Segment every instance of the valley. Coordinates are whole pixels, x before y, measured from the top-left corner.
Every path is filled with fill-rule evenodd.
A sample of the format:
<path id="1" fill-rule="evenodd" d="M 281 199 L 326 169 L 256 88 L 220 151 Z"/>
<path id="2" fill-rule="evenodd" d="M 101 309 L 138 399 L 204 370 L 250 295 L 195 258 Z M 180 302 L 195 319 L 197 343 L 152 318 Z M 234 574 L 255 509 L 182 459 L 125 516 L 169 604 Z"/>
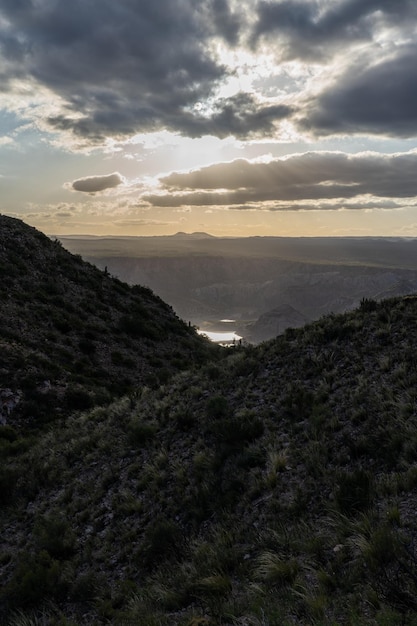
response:
<path id="1" fill-rule="evenodd" d="M 104 238 L 60 237 L 66 248 L 130 284 L 146 285 L 171 306 L 181 318 L 204 331 L 221 332 L 223 319 L 235 319 L 237 324 L 231 329 L 250 343 L 258 343 L 281 334 L 288 327 L 299 327 L 328 313 L 338 313 L 354 309 L 365 297 L 380 299 L 412 293 L 417 290 L 417 240 L 394 238 L 287 238 L 274 237 L 217 238 L 201 233 L 188 235 L 181 233 L 168 237 L 146 237 Z"/>

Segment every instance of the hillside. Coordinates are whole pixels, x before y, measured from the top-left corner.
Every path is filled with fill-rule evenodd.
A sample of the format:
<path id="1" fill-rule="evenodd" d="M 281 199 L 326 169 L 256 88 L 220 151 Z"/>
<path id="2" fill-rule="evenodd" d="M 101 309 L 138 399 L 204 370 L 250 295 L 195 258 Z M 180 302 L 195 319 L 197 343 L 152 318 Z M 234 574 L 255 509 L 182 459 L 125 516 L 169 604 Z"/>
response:
<path id="1" fill-rule="evenodd" d="M 138 286 L 130 287 L 63 249 L 62 245 L 18 220 L 0 215 L 0 422 L 38 424 L 54 419 L 57 413 L 65 415 L 75 409 L 84 409 L 144 386 L 157 386 L 168 379 L 172 372 L 204 359 L 211 348 L 178 318 L 171 308 L 149 290 Z"/>
<path id="2" fill-rule="evenodd" d="M 4 466 L 0 483 L 2 539 L 0 603 L 9 626 L 39 623 L 66 625 L 134 624 L 138 626 L 189 626 L 380 625 L 417 624 L 417 433 L 416 392 L 417 297 L 382 301 L 363 300 L 358 311 L 330 316 L 256 347 L 226 351 L 227 358 L 182 372 L 158 389 L 145 389 L 105 407 L 77 413 L 29 444 L 18 430 L 5 427 L 1 431 Z"/>

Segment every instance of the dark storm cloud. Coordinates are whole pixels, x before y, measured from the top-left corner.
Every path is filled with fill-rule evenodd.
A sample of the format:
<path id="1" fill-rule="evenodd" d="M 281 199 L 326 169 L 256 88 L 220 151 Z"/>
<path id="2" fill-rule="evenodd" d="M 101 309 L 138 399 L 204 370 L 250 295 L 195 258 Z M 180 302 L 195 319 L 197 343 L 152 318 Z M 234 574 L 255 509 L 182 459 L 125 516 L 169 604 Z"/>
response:
<path id="1" fill-rule="evenodd" d="M 119 173 L 112 173 L 114 174 L 99 176 L 92 176 L 78 179 L 72 182 L 71 186 L 73 190 L 88 193 L 94 193 L 117 187 L 125 181 Z"/>
<path id="2" fill-rule="evenodd" d="M 215 31 L 223 36 L 226 41 L 231 44 L 236 44 L 238 39 L 241 23 L 243 16 L 232 13 L 229 5 L 228 0 L 213 0 L 207 4 L 207 9 L 212 13 Z"/>
<path id="3" fill-rule="evenodd" d="M 166 129 L 192 137 L 212 135 L 222 138 L 232 135 L 240 139 L 274 137 L 280 120 L 297 118 L 303 130 L 325 134 L 344 132 L 370 132 L 403 136 L 417 131 L 416 49 L 401 46 L 417 22 L 417 2 L 413 0 L 290 0 L 233 3 L 229 0 L 116 0 L 0 0 L 0 93 L 27 88 L 26 81 L 32 86 L 47 87 L 56 97 L 53 108 L 42 112 L 41 129 L 74 134 L 78 146 L 101 146 L 109 136 L 121 140 L 137 133 Z M 333 85 L 317 96 L 293 95 L 292 103 L 269 103 L 251 93 L 241 93 L 215 101 L 217 90 L 233 71 L 225 65 L 216 45 L 220 40 L 230 47 L 259 46 L 266 52 L 273 50 L 285 58 L 328 61 L 336 51 L 344 54 L 343 67 L 347 66 L 352 44 L 360 40 L 366 49 L 361 68 L 353 67 L 342 74 Z M 394 58 L 369 68 L 367 59 L 378 54 L 376 39 L 386 29 L 394 29 L 397 46 Z"/>
<path id="4" fill-rule="evenodd" d="M 252 38 L 253 44 L 263 36 L 275 43 L 281 54 L 286 57 L 327 58 L 332 48 L 340 49 L 341 45 L 360 40 L 370 40 L 375 32 L 382 27 L 407 24 L 417 19 L 417 6 L 415 0 L 345 0 L 328 3 L 327 7 L 317 0 L 284 0 L 280 2 L 267 2 L 263 0 L 257 5 L 257 20 L 254 27 Z"/>
<path id="5" fill-rule="evenodd" d="M 417 152 L 413 152 L 394 155 L 382 155 L 375 153 L 363 153 L 355 155 L 349 155 L 338 152 L 312 152 L 266 162 L 251 162 L 241 159 L 228 163 L 217 164 L 186 173 L 174 173 L 161 179 L 167 193 L 147 195 L 144 199 L 156 206 L 167 206 L 196 205 L 200 206 L 221 205 L 243 205 L 247 203 L 277 201 L 326 200 L 341 198 L 351 199 L 364 195 L 385 198 L 407 198 L 417 196 Z"/>
<path id="6" fill-rule="evenodd" d="M 21 0 L 3 0 L 0 7 L 0 16 L 5 18 L 0 27 L 0 50 L 2 58 L 8 61 L 0 72 L 2 88 L 6 89 L 10 79 L 20 76 L 30 76 L 63 98 L 66 106 L 58 113 L 50 116 L 48 121 L 53 130 L 69 130 L 93 143 L 100 143 L 105 136 L 123 137 L 138 132 L 167 128 L 196 134 L 198 128 L 212 132 L 218 127 L 223 133 L 221 111 L 211 126 L 191 113 L 195 104 L 208 98 L 227 71 L 210 46 L 214 35 L 232 44 L 238 40 L 241 18 L 232 12 L 227 0 L 211 0 L 201 4 L 192 0 L 117 0 L 73 0 L 39 1 Z M 241 117 L 247 119 L 249 133 L 251 120 L 259 127 L 257 116 L 248 116 L 245 108 Z M 244 135 L 245 130 L 242 122 L 237 131 Z"/>
<path id="7" fill-rule="evenodd" d="M 296 108 L 283 105 L 268 105 L 259 103 L 253 95 L 245 93 L 240 93 L 228 98 L 223 98 L 214 104 L 212 113 L 208 116 L 185 111 L 180 108 L 166 106 L 164 111 L 160 110 L 158 119 L 156 119 L 156 109 L 137 107 L 134 114 L 123 108 L 123 102 L 117 103 L 117 97 L 113 96 L 111 105 L 105 110 L 101 104 L 101 109 L 96 112 L 94 120 L 90 119 L 72 119 L 63 115 L 49 117 L 49 123 L 59 130 L 72 130 L 78 137 L 87 137 L 91 143 L 101 143 L 106 129 L 126 135 L 130 134 L 141 123 L 140 131 L 155 131 L 164 126 L 190 137 L 201 137 L 205 135 L 212 135 L 223 138 L 233 135 L 238 138 L 263 136 L 274 132 L 276 123 L 283 119 L 291 116 Z"/>
<path id="8" fill-rule="evenodd" d="M 344 133 L 371 133 L 405 137 L 417 134 L 417 46 L 408 46 L 397 52 L 397 56 L 368 68 L 353 68 L 339 78 L 337 83 L 319 96 L 302 122 L 302 126 L 319 134 Z"/>

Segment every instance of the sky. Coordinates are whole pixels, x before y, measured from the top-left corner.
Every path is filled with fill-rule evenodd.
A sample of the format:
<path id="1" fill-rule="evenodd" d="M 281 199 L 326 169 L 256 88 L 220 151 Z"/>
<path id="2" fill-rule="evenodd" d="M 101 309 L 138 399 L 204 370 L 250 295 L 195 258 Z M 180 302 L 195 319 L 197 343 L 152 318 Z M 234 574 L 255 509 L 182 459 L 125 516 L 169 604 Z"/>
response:
<path id="1" fill-rule="evenodd" d="M 73 0 L 0 0 L 0 213 L 19 218 L 48 234 L 157 235 L 202 231 L 218 236 L 417 236 L 417 0 Z"/>

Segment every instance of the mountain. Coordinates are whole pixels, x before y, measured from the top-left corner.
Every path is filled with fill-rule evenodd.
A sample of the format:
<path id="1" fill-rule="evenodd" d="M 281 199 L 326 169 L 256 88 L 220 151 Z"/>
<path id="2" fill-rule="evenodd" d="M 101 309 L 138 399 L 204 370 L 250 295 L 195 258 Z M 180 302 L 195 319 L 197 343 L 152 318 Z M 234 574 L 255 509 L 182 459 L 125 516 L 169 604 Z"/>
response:
<path id="1" fill-rule="evenodd" d="M 18 220 L 0 215 L 0 422 L 36 424 L 54 419 L 57 412 L 64 415 L 75 409 L 84 409 L 144 386 L 154 387 L 167 380 L 172 372 L 204 360 L 212 347 L 181 321 L 170 307 L 148 289 L 137 286 L 131 287 L 64 250 L 59 241 L 54 241 Z"/>
<path id="2" fill-rule="evenodd" d="M 264 314 L 253 324 L 244 326 L 241 331 L 245 338 L 251 342 L 256 344 L 267 340 L 272 337 L 275 337 L 281 334 L 288 328 L 298 328 L 304 326 L 309 320 L 290 305 L 282 305 Z"/>
<path id="3" fill-rule="evenodd" d="M 298 238 L 263 237 L 233 238 L 180 236 L 132 238 L 128 241 L 114 237 L 90 241 L 62 238 L 63 244 L 103 269 L 107 266 L 111 273 L 130 284 L 145 284 L 172 306 L 179 316 L 206 330 L 214 330 L 217 322 L 225 318 L 237 320 L 239 333 L 251 342 L 273 338 L 276 334 L 276 324 L 265 325 L 263 316 L 273 317 L 273 311 L 282 307 L 290 307 L 297 312 L 297 316 L 287 318 L 288 327 L 297 326 L 300 316 L 313 321 L 328 313 L 339 313 L 357 308 L 363 298 L 383 299 L 389 297 L 417 292 L 417 240 L 386 238 Z M 264 331 L 257 334 L 251 331 L 258 320 Z M 278 331 L 283 332 L 286 327 L 282 319 Z"/>
<path id="4" fill-rule="evenodd" d="M 417 606 L 417 391 L 417 297 L 397 297 L 379 302 L 364 298 L 357 310 L 341 315 L 332 314 L 259 345 L 217 351 L 203 364 L 204 349 L 183 371 L 183 359 L 169 354 L 185 341 L 188 350 L 195 337 L 186 327 L 180 331 L 168 308 L 151 299 L 152 306 L 163 309 L 158 322 L 169 347 L 163 356 L 178 373 L 157 385 L 138 387 L 109 405 L 97 406 L 52 420 L 41 429 L 21 429 L 18 423 L 1 426 L 0 516 L 2 535 L 0 558 L 0 614 L 6 624 L 96 625 L 179 626 L 377 625 L 416 624 Z M 69 256 L 54 242 L 47 244 L 30 231 L 34 250 L 23 259 L 29 269 L 37 249 L 43 277 L 61 268 L 69 290 L 90 274 L 91 299 L 103 280 L 117 303 L 122 296 L 107 276 Z M 22 290 L 34 285 L 18 282 L 10 293 L 10 311 L 19 310 L 29 300 Z M 22 325 L 22 343 L 41 346 L 37 326 Z M 161 344 L 152 336 L 147 356 L 160 356 Z M 138 291 L 120 287 L 130 304 Z M 91 362 L 83 372 L 93 380 L 96 363 Z M 65 361 L 58 360 L 57 368 L 66 378 Z M 21 245 L 13 263 L 22 257 L 27 245 Z"/>
<path id="5" fill-rule="evenodd" d="M 175 234 L 170 236 L 171 237 L 179 239 L 202 239 L 215 238 L 213 235 L 206 233 L 202 231 L 198 231 L 191 233 L 187 233 L 180 231 Z"/>

